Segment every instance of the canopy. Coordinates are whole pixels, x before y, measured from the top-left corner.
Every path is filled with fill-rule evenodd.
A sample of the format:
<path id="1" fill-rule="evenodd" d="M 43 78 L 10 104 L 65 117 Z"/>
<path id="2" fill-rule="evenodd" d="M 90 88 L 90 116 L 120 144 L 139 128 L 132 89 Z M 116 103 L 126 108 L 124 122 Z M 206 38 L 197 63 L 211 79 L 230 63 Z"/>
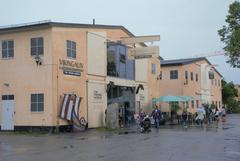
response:
<path id="1" fill-rule="evenodd" d="M 195 100 L 194 97 L 188 96 L 178 96 L 168 95 L 166 96 L 162 96 L 158 98 L 154 98 L 151 100 L 155 103 L 162 102 L 184 102 L 192 100 Z"/>
<path id="2" fill-rule="evenodd" d="M 195 98 L 191 96 L 177 96 L 180 97 L 186 101 L 196 100 L 195 99 Z"/>

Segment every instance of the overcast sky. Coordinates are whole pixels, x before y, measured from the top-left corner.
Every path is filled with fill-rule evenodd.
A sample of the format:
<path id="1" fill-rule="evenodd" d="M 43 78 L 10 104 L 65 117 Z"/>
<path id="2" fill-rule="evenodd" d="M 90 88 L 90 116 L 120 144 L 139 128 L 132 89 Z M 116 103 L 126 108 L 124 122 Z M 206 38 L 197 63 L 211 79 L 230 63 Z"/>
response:
<path id="1" fill-rule="evenodd" d="M 123 25 L 133 33 L 136 35 L 146 35 L 157 34 L 161 35 L 161 41 L 158 43 L 160 47 L 160 55 L 165 59 L 184 58 L 193 57 L 202 53 L 210 53 L 221 50 L 223 46 L 219 39 L 217 32 L 225 22 L 229 4 L 234 0 L 173 0 L 123 0 L 119 1 L 109 0 L 40 0 L 0 0 L 0 26 L 36 21 L 45 20 L 49 20 L 61 22 L 84 23 L 92 23 L 92 19 L 95 18 L 96 24 L 117 25 Z M 217 65 L 217 68 L 222 75 L 229 81 L 240 84 L 240 69 L 234 69 L 225 63 L 227 57 L 221 56 L 208 58 L 212 63 Z"/>

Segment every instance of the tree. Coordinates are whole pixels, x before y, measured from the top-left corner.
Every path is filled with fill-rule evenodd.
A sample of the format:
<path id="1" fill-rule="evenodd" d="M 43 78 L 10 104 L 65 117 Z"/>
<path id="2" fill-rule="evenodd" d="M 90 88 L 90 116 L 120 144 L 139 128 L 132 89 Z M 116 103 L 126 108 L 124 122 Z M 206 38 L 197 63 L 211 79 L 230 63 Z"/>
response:
<path id="1" fill-rule="evenodd" d="M 223 104 L 227 105 L 228 107 L 232 107 L 232 106 L 235 102 L 237 100 L 233 99 L 238 95 L 238 92 L 233 83 L 234 82 L 230 82 L 228 83 L 224 80 L 222 80 L 222 96 Z"/>
<path id="2" fill-rule="evenodd" d="M 223 48 L 229 58 L 230 59 L 226 62 L 230 63 L 231 66 L 234 67 L 240 68 L 240 2 L 238 1 L 236 1 L 229 5 L 229 7 L 228 14 L 225 21 L 226 21 L 227 25 L 225 25 L 221 28 L 223 29 L 218 30 L 218 33 L 221 39 L 221 40 L 225 45 L 225 47 Z"/>

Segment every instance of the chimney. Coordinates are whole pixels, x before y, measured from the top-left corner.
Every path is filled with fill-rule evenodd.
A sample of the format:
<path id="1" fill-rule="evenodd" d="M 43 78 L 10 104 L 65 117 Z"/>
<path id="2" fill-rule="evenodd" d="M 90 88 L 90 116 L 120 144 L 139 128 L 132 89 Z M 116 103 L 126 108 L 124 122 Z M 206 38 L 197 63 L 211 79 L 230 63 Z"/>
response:
<path id="1" fill-rule="evenodd" d="M 95 18 L 93 18 L 93 25 L 95 25 Z"/>

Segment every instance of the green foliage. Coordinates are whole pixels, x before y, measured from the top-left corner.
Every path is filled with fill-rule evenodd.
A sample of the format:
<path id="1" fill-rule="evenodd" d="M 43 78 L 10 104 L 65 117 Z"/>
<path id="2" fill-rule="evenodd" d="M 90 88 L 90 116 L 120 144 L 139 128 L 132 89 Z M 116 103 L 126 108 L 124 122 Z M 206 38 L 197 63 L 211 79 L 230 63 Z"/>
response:
<path id="1" fill-rule="evenodd" d="M 228 14 L 226 20 L 225 20 L 227 24 L 222 27 L 222 29 L 218 30 L 218 33 L 221 39 L 221 40 L 225 45 L 225 47 L 223 49 L 225 50 L 226 54 L 229 58 L 230 59 L 226 62 L 230 63 L 231 66 L 234 67 L 240 68 L 240 2 L 238 1 L 236 1 L 231 4 L 230 3 Z"/>
<path id="2" fill-rule="evenodd" d="M 229 99 L 227 102 L 228 111 L 230 109 L 232 109 L 232 112 L 235 113 L 240 113 L 240 102 L 239 102 L 234 99 Z"/>
<path id="3" fill-rule="evenodd" d="M 228 106 L 229 102 L 231 102 L 238 94 L 237 88 L 236 90 L 233 83 L 234 82 L 229 82 L 228 84 L 225 80 L 222 80 L 222 94 L 223 104 L 227 104 Z"/>
<path id="4" fill-rule="evenodd" d="M 240 102 L 236 101 L 235 98 L 236 97 L 238 96 L 238 92 L 233 83 L 234 82 L 230 82 L 228 83 L 224 80 L 222 80 L 222 94 L 223 104 L 227 105 L 228 110 L 231 109 L 232 109 L 232 112 L 238 112 L 239 114 L 240 110 Z"/>
<path id="5" fill-rule="evenodd" d="M 176 112 L 181 108 L 178 104 L 171 104 L 171 111 Z"/>

